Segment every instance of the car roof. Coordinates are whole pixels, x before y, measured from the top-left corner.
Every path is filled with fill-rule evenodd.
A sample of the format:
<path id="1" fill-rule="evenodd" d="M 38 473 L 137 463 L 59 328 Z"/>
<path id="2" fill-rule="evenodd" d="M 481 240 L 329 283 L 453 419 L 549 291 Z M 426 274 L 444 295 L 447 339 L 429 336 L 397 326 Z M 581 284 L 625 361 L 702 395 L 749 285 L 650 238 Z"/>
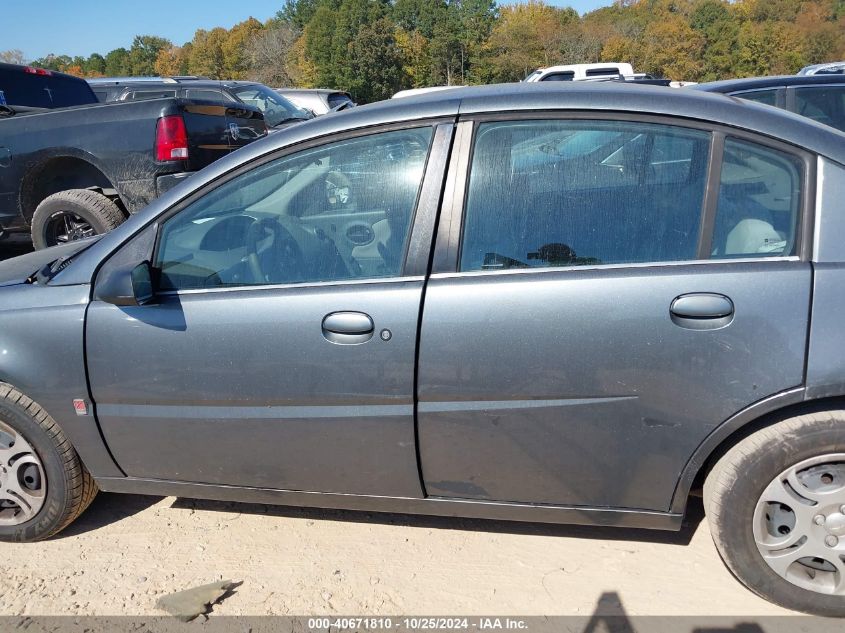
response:
<path id="1" fill-rule="evenodd" d="M 239 80 L 216 80 L 204 78 L 185 78 L 181 77 L 169 78 L 124 77 L 119 78 L 100 78 L 88 80 L 90 85 L 99 87 L 106 86 L 140 88 L 183 87 L 216 88 L 223 87 L 232 87 L 256 85 L 262 85 L 258 82 Z"/>
<path id="2" fill-rule="evenodd" d="M 140 227 L 150 222 L 150 214 L 157 215 L 177 203 L 196 189 L 222 176 L 243 164 L 283 148 L 324 136 L 373 126 L 488 113 L 522 113 L 531 118 L 542 118 L 547 112 L 588 111 L 600 117 L 602 112 L 612 113 L 653 114 L 721 124 L 758 133 L 802 147 L 845 166 L 845 133 L 792 113 L 738 98 L 699 91 L 647 85 L 621 85 L 617 83 L 563 82 L 505 84 L 454 89 L 383 101 L 329 114 L 296 124 L 256 141 L 213 163 L 150 204 L 147 209 L 134 215 L 76 258 L 76 265 L 68 267 L 51 282 L 60 284 L 87 283 L 103 256 L 122 243 Z"/>
<path id="3" fill-rule="evenodd" d="M 689 88 L 707 92 L 731 93 L 735 91 L 774 88 L 784 86 L 827 84 L 845 84 L 845 77 L 841 74 L 823 74 L 819 75 L 790 75 L 733 79 L 699 84 Z"/>

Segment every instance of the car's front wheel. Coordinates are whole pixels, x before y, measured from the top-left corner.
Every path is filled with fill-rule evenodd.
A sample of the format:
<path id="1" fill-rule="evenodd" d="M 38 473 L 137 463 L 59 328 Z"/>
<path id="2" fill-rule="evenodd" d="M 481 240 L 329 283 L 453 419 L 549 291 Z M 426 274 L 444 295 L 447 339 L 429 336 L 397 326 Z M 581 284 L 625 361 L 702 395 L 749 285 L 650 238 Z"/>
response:
<path id="1" fill-rule="evenodd" d="M 705 507 L 714 541 L 724 562 L 737 578 L 758 595 L 786 608 L 824 616 L 845 616 L 845 411 L 837 410 L 800 415 L 762 429 L 743 439 L 724 454 L 709 473 L 704 486 Z"/>
<path id="2" fill-rule="evenodd" d="M 96 484 L 81 462 L 75 450 L 52 418 L 35 402 L 7 384 L 0 382 L 0 541 L 24 542 L 44 539 L 60 531 L 80 515 L 91 502 L 97 493 Z"/>

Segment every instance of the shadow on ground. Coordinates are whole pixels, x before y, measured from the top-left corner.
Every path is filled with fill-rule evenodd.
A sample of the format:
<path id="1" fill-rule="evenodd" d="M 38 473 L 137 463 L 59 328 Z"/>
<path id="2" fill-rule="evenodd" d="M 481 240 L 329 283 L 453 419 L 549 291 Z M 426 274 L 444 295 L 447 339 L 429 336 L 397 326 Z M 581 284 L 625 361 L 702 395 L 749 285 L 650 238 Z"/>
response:
<path id="1" fill-rule="evenodd" d="M 252 514 L 308 520 L 331 521 L 436 529 L 472 531 L 607 540 L 621 540 L 685 545 L 689 543 L 704 515 L 700 498 L 692 498 L 682 529 L 678 532 L 612 527 L 565 525 L 462 518 L 309 508 L 177 498 L 170 506 L 172 511 L 190 510 L 231 514 Z M 162 497 L 100 493 L 90 508 L 75 522 L 59 536 L 75 536 L 121 521 L 145 510 L 160 501 Z"/>

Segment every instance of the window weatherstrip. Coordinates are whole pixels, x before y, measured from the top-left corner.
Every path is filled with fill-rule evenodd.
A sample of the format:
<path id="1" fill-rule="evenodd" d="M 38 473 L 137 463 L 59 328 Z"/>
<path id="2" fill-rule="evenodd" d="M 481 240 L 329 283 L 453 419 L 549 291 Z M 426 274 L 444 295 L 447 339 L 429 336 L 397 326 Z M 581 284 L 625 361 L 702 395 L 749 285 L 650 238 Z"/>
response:
<path id="1" fill-rule="evenodd" d="M 462 217 L 467 188 L 473 130 L 474 125 L 472 121 L 465 121 L 457 124 L 443 195 L 432 266 L 432 273 L 455 272 L 458 268 L 458 253 L 460 248 Z"/>
<path id="2" fill-rule="evenodd" d="M 427 274 L 434 234 L 443 186 L 444 173 L 447 167 L 454 126 L 451 122 L 435 126 L 430 145 L 415 211 L 409 231 L 408 247 L 404 255 L 402 273 L 406 276 L 423 275 Z"/>
<path id="3" fill-rule="evenodd" d="M 714 132 L 711 144 L 708 177 L 703 202 L 697 256 L 698 260 L 711 259 L 713 236 L 721 186 L 722 169 L 724 156 L 725 134 L 721 132 Z"/>

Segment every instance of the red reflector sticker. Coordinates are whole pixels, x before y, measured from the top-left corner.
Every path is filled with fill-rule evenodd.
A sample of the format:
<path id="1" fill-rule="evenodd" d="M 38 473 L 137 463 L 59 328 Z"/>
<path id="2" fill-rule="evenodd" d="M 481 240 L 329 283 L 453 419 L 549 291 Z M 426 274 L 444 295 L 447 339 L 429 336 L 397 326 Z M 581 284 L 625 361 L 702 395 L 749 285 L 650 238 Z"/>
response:
<path id="1" fill-rule="evenodd" d="M 73 402 L 74 409 L 77 415 L 82 416 L 87 415 L 87 405 L 84 399 L 74 399 Z"/>

